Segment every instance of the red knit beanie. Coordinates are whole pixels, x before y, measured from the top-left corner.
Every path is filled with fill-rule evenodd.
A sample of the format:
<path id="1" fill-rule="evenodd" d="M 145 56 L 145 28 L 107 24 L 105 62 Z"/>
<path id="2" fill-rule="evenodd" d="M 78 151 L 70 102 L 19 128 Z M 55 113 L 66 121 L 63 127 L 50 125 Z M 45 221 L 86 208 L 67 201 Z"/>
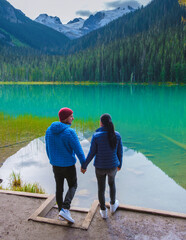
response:
<path id="1" fill-rule="evenodd" d="M 73 114 L 73 111 L 69 108 L 68 108 L 64 107 L 66 108 L 61 108 L 58 113 L 59 117 L 59 119 L 61 122 L 66 119 L 72 114 Z"/>

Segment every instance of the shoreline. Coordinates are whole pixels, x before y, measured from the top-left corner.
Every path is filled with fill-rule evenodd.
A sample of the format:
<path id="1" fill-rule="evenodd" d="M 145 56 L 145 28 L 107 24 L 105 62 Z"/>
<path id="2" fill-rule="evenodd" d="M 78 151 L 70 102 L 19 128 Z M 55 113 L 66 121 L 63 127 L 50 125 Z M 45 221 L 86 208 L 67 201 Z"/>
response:
<path id="1" fill-rule="evenodd" d="M 0 226 L 0 238 L 6 240 L 13 239 L 26 240 L 24 239 L 31 240 L 42 239 L 49 240 L 53 239 L 57 240 L 66 239 L 68 240 L 73 239 L 84 239 L 95 240 L 99 239 L 106 240 L 110 239 L 115 240 L 140 240 L 144 239 L 149 240 L 167 239 L 172 240 L 184 240 L 186 236 L 185 219 L 173 217 L 162 216 L 145 213 L 136 212 L 129 210 L 118 209 L 115 214 L 111 215 L 109 211 L 109 219 L 104 220 L 100 217 L 99 208 L 94 209 L 94 215 L 92 215 L 87 229 L 72 227 L 69 225 L 64 223 L 57 219 L 57 209 L 53 208 L 47 215 L 48 210 L 43 212 L 45 216 L 37 218 L 37 214 L 43 205 L 46 205 L 46 200 L 42 198 L 31 197 L 27 196 L 11 195 L 0 192 L 0 209 L 1 213 Z M 86 213 L 73 212 L 73 208 L 71 212 L 77 226 L 82 224 L 86 218 Z M 35 216 L 35 221 L 30 218 L 31 216 Z M 57 221 L 58 225 L 55 224 Z"/>
<path id="2" fill-rule="evenodd" d="M 114 82 L 111 83 L 107 82 L 96 82 L 84 81 L 76 82 L 78 81 L 72 82 L 63 82 L 59 81 L 41 82 L 42 81 L 34 82 L 26 82 L 20 81 L 16 82 L 12 81 L 8 82 L 9 81 L 0 81 L 0 85 L 122 85 L 133 86 L 137 85 L 148 86 L 150 85 L 155 86 L 184 86 L 186 85 L 185 83 L 167 82 L 163 83 L 159 82 L 151 83 L 137 83 L 123 82 L 125 83 L 119 82 L 120 83 Z"/>

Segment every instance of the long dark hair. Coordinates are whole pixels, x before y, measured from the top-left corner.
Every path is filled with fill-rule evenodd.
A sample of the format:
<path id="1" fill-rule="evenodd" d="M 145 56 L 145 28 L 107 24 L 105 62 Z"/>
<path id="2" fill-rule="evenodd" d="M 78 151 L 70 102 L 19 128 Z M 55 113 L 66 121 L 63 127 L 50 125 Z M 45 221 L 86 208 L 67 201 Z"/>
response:
<path id="1" fill-rule="evenodd" d="M 116 147 L 117 141 L 116 135 L 114 130 L 114 126 L 112 122 L 111 116 L 108 114 L 103 114 L 100 119 L 101 121 L 101 122 L 108 132 L 108 137 L 109 143 L 111 148 L 114 149 Z"/>

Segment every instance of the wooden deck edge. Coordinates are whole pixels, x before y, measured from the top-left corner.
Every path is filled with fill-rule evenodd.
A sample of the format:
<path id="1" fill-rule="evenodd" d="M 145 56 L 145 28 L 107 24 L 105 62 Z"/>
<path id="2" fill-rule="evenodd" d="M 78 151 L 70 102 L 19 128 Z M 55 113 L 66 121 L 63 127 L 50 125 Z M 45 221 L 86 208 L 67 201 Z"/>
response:
<path id="1" fill-rule="evenodd" d="M 46 199 L 51 195 L 47 194 L 42 194 L 34 193 L 24 192 L 16 191 L 4 190 L 0 190 L 0 193 L 4 194 L 17 195 L 17 196 L 30 197 L 37 198 Z"/>
<path id="2" fill-rule="evenodd" d="M 35 212 L 30 216 L 28 220 L 33 219 L 34 219 L 40 215 L 40 217 L 42 217 L 46 215 L 54 205 L 56 200 L 55 197 L 55 195 L 50 195 Z"/>
<path id="3" fill-rule="evenodd" d="M 88 212 L 86 208 L 84 209 L 79 207 L 75 207 L 71 208 L 72 211 L 76 211 L 85 213 L 87 214 L 83 223 L 85 224 L 85 226 L 74 223 L 75 224 L 69 224 L 68 222 L 57 220 L 59 219 L 53 219 L 47 218 L 45 217 L 48 212 L 53 208 L 56 208 L 55 202 L 56 203 L 55 195 L 50 195 L 43 203 L 28 219 L 28 220 L 32 220 L 37 222 L 41 222 L 51 224 L 63 226 L 68 227 L 76 228 L 80 229 L 87 230 L 94 215 L 95 203 L 94 203 L 89 211 Z M 92 215 L 90 217 L 90 213 L 91 211 Z M 87 218 L 88 215 L 88 220 Z M 92 219 L 89 219 L 90 218 Z"/>
<path id="4" fill-rule="evenodd" d="M 75 223 L 73 224 L 68 223 L 68 222 L 55 219 L 46 218 L 44 217 L 37 216 L 33 218 L 28 219 L 30 220 L 38 222 L 52 224 L 61 226 L 75 228 L 82 229 L 82 226 Z"/>
<path id="5" fill-rule="evenodd" d="M 87 213 L 89 212 L 89 208 L 85 208 L 74 206 L 73 205 L 70 209 L 70 211 L 78 212 Z M 58 206 L 56 205 L 52 207 L 58 209 Z"/>
<path id="6" fill-rule="evenodd" d="M 160 215 L 164 216 L 173 217 L 186 219 L 186 214 L 182 213 L 167 211 L 154 209 L 148 208 L 139 207 L 128 205 L 120 204 L 118 209 L 120 209 L 139 212 L 152 214 L 156 215 Z M 0 194 L 6 194 L 15 195 L 19 196 L 36 198 L 43 199 L 47 199 L 51 197 L 51 195 L 53 199 L 54 195 L 44 194 L 33 193 L 25 192 L 14 191 L 6 190 L 0 190 Z M 94 204 L 96 207 L 95 211 L 96 211 L 98 202 L 99 201 L 95 200 L 90 210 L 86 208 L 75 207 L 71 207 L 71 211 L 76 211 L 85 213 L 89 212 L 88 213 L 90 217 L 92 215 L 90 213 L 92 208 Z M 85 221 L 84 223 L 85 229 L 87 225 L 89 223 Z M 110 205 L 107 201 L 106 206 L 109 207 L 110 207 Z M 41 205 L 42 206 L 38 209 L 42 210 L 40 208 L 45 205 Z M 51 208 L 56 206 L 52 206 L 50 205 Z M 45 204 L 46 204 L 46 202 L 42 203 Z M 49 200 L 50 202 L 50 199 Z M 52 203 L 53 205 L 53 202 Z M 88 220 L 88 217 L 87 218 Z"/>
<path id="7" fill-rule="evenodd" d="M 99 204 L 98 200 L 94 200 L 94 201 L 86 217 L 85 218 L 84 222 L 82 224 L 82 229 L 87 230 L 88 230 L 88 229 L 93 218 L 95 214 Z"/>
<path id="8" fill-rule="evenodd" d="M 170 217 L 181 218 L 186 219 L 186 214 L 182 213 L 168 211 L 162 210 L 153 209 L 149 208 L 138 207 L 129 205 L 119 204 L 119 205 L 118 209 L 132 211 L 140 212 L 145 213 L 156 215 L 160 215 Z M 107 201 L 106 206 L 109 207 L 110 207 L 110 205 Z"/>

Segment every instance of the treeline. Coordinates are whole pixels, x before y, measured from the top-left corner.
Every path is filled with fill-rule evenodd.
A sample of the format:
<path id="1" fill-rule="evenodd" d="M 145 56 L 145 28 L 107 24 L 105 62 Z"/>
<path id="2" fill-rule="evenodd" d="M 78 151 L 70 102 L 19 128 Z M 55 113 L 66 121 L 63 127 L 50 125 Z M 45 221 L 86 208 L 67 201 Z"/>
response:
<path id="1" fill-rule="evenodd" d="M 134 36 L 124 38 L 124 39 L 115 41 L 107 45 L 101 45 L 94 49 L 90 49 L 68 56 L 54 56 L 39 54 L 36 52 L 30 50 L 19 49 L 17 55 L 15 49 L 13 56 L 10 48 L 9 50 L 2 47 L 0 50 L 0 81 L 46 81 L 53 82 L 57 81 L 64 82 L 84 81 L 97 82 L 134 82 L 138 83 L 143 82 L 167 82 L 186 83 L 186 66 L 184 52 L 185 33 L 183 23 L 179 26 L 170 28 L 166 30 L 160 30 L 155 28 L 147 32 L 141 33 Z M 2 54 L 1 53 L 6 50 L 6 55 Z M 23 53 L 27 50 L 27 54 Z"/>
<path id="2" fill-rule="evenodd" d="M 181 20 L 185 13 L 185 7 L 181 8 L 176 0 L 154 0 L 145 8 L 140 9 L 115 21 L 102 29 L 93 32 L 81 39 L 77 40 L 78 45 L 74 44 L 73 40 L 71 47 L 76 49 L 75 53 L 61 56 L 59 55 L 50 55 L 44 54 L 40 51 L 29 48 L 15 48 L 0 45 L 0 81 L 29 81 L 54 82 L 58 81 L 63 82 L 87 81 L 94 82 L 134 82 L 138 83 L 145 82 L 149 83 L 164 82 L 186 83 L 186 74 L 185 47 L 185 25 Z"/>

